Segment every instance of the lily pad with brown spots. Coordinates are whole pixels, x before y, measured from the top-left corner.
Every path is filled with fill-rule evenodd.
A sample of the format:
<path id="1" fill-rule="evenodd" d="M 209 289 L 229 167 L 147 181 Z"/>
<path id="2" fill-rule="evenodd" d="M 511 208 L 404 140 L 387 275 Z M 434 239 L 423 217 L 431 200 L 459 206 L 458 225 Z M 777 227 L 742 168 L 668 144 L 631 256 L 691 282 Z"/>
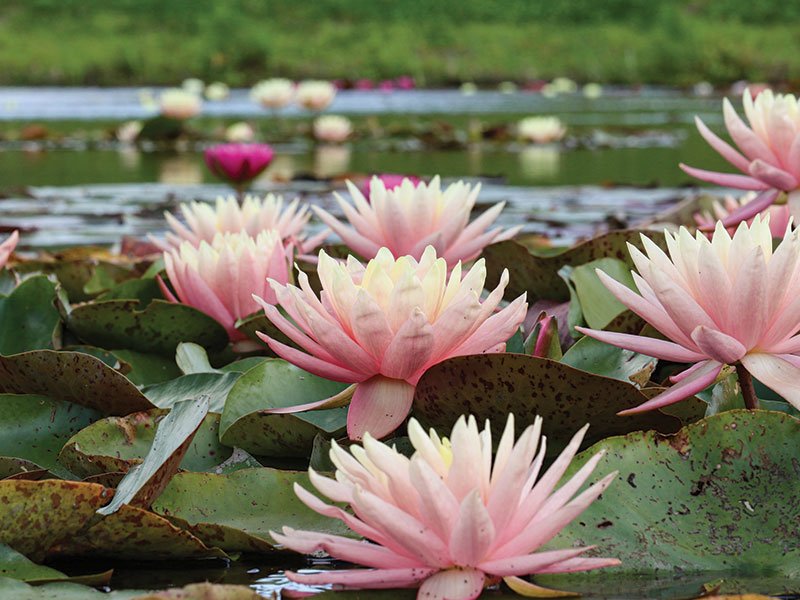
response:
<path id="1" fill-rule="evenodd" d="M 182 342 L 194 342 L 208 349 L 219 350 L 227 344 L 228 337 L 222 325 L 207 315 L 192 307 L 160 300 L 154 300 L 142 310 L 138 300 L 109 300 L 85 303 L 72 308 L 67 321 L 68 328 L 86 343 L 113 350 L 124 349 L 173 357 L 178 344 Z"/>
<path id="2" fill-rule="evenodd" d="M 501 431 L 509 412 L 515 414 L 518 431 L 533 422 L 536 415 L 543 417 L 543 432 L 547 435 L 549 454 L 559 451 L 580 427 L 587 423 L 592 425 L 586 438 L 588 444 L 608 436 L 644 429 L 655 429 L 665 433 L 674 433 L 682 424 L 677 418 L 654 411 L 628 416 L 617 416 L 617 412 L 644 403 L 648 398 L 631 383 L 582 371 L 553 360 L 520 354 L 502 353 L 456 357 L 436 365 L 426 372 L 418 384 L 411 413 L 424 424 L 435 427 L 438 431 L 449 431 L 460 415 L 473 414 L 481 422 L 488 418 L 493 424 L 495 431 Z"/>
<path id="3" fill-rule="evenodd" d="M 151 448 L 157 427 L 169 411 L 158 409 L 120 417 L 111 417 L 100 420 L 83 429 L 68 440 L 59 454 L 59 461 L 74 474 L 83 478 L 104 473 L 127 472 L 134 466 L 141 463 Z M 180 468 L 193 471 L 207 471 L 225 462 L 232 455 L 232 449 L 221 444 L 218 436 L 219 414 L 210 414 L 205 417 L 180 464 Z"/>
<path id="4" fill-rule="evenodd" d="M 56 299 L 56 284 L 43 275 L 38 275 L 25 280 L 7 295 L 0 295 L 0 355 L 14 354 L 36 349 L 58 347 L 60 343 L 61 329 L 61 317 L 55 305 Z M 0 374 L 0 382 L 4 378 Z"/>
<path id="5" fill-rule="evenodd" d="M 524 246 L 512 240 L 503 241 L 491 245 L 484 249 L 482 256 L 486 259 L 487 273 L 486 285 L 490 288 L 496 286 L 504 269 L 508 269 L 510 277 L 504 296 L 510 300 L 527 291 L 529 302 L 541 299 L 564 301 L 569 300 L 569 291 L 563 280 L 559 277 L 558 272 L 564 266 L 577 266 L 606 257 L 618 259 L 633 267 L 627 247 L 628 242 L 641 249 L 642 245 L 640 234 L 644 233 L 660 246 L 665 245 L 663 234 L 658 232 L 631 230 L 620 230 L 604 234 L 555 254 L 533 254 Z"/>
<path id="6" fill-rule="evenodd" d="M 129 379 L 94 356 L 83 352 L 40 350 L 28 352 L 0 357 L 0 393 L 25 394 L 37 394 L 91 408 L 108 415 L 124 415 L 139 411 L 156 408 Z"/>

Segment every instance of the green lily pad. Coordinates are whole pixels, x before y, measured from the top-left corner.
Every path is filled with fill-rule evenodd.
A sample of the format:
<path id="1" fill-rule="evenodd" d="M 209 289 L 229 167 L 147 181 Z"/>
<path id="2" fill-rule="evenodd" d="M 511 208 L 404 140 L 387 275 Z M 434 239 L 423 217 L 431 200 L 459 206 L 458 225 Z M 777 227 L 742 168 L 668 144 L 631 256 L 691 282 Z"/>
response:
<path id="1" fill-rule="evenodd" d="M 283 334 L 267 317 L 262 310 L 259 312 L 236 321 L 236 329 L 250 339 L 258 342 L 266 347 L 268 346 L 258 337 L 257 332 L 263 333 L 280 342 L 293 347 L 297 347 L 295 343 Z"/>
<path id="2" fill-rule="evenodd" d="M 64 581 L 98 586 L 107 584 L 114 572 L 110 570 L 102 573 L 71 577 L 53 568 L 36 564 L 23 555 L 4 544 L 0 544 L 0 577 L 6 577 L 36 584 Z M 3 589 L 0 588 L 0 595 Z"/>
<path id="3" fill-rule="evenodd" d="M 632 382 L 641 387 L 645 385 L 658 360 L 629 350 L 622 349 L 588 337 L 583 337 L 570 347 L 560 361 L 577 369 L 628 382 Z"/>
<path id="4" fill-rule="evenodd" d="M 54 340 L 59 340 L 61 317 L 55 305 L 56 297 L 56 285 L 44 275 L 32 277 L 24 281 L 6 296 L 0 296 L 0 355 L 14 354 L 30 350 L 54 347 Z"/>
<path id="5" fill-rule="evenodd" d="M 272 549 L 269 530 L 280 530 L 284 525 L 299 529 L 307 529 L 341 534 L 348 532 L 339 521 L 321 516 L 309 509 L 298 500 L 293 490 L 293 484 L 298 483 L 307 489 L 312 489 L 306 473 L 265 468 L 239 470 L 227 475 L 185 472 L 177 474 L 153 505 L 152 510 L 186 527 L 207 544 L 217 546 L 229 551 L 267 551 Z"/>
<path id="6" fill-rule="evenodd" d="M 563 363 L 527 355 L 502 353 L 456 357 L 443 362 L 428 370 L 417 385 L 412 412 L 420 421 L 441 431 L 449 431 L 460 415 L 473 413 L 480 422 L 488 418 L 500 432 L 510 411 L 514 414 L 520 431 L 539 415 L 544 419 L 544 432 L 548 438 L 548 452 L 558 452 L 579 428 L 588 422 L 593 424 L 587 436 L 587 444 L 613 435 L 644 429 L 654 429 L 666 433 L 674 433 L 682 424 L 677 418 L 655 411 L 627 416 L 617 416 L 616 412 L 644 403 L 648 398 L 632 384 L 576 369 Z"/>
<path id="7" fill-rule="evenodd" d="M 101 485 L 80 482 L 49 479 L 38 481 L 10 480 L 0 481 L 0 544 L 5 544 L 35 561 L 43 559 L 59 542 L 77 535 L 95 515 L 95 511 L 111 497 L 112 492 Z"/>
<path id="8" fill-rule="evenodd" d="M 102 416 L 99 412 L 79 405 L 42 396 L 30 395 L 0 394 L 0 455 L 28 461 L 37 468 L 46 469 L 60 477 L 71 478 L 72 474 L 58 463 L 57 457 L 62 446 L 70 437 Z M 27 468 L 24 464 L 18 464 L 17 474 Z"/>
<path id="9" fill-rule="evenodd" d="M 97 421 L 75 434 L 64 444 L 58 460 L 73 473 L 82 478 L 105 473 L 128 472 L 130 468 L 142 462 L 152 446 L 158 425 L 169 411 L 157 409 L 121 417 L 110 417 Z M 205 417 L 180 464 L 180 468 L 193 471 L 208 471 L 225 462 L 232 455 L 232 449 L 221 445 L 218 433 L 219 415 L 210 414 Z"/>
<path id="10" fill-rule="evenodd" d="M 178 468 L 189 448 L 196 433 L 202 424 L 208 412 L 208 398 L 203 397 L 177 403 L 158 425 L 149 452 L 141 463 L 131 468 L 117 487 L 116 495 L 109 504 L 97 512 L 102 515 L 113 514 L 126 504 L 147 508 L 162 491 Z"/>
<path id="11" fill-rule="evenodd" d="M 527 291 L 529 302 L 542 299 L 565 301 L 569 299 L 569 293 L 566 285 L 558 275 L 558 271 L 565 265 L 577 266 L 605 257 L 615 258 L 633 267 L 627 247 L 628 242 L 641 249 L 640 231 L 632 230 L 621 230 L 607 233 L 555 254 L 540 255 L 532 254 L 527 248 L 512 240 L 508 240 L 491 245 L 484 249 L 482 256 L 486 259 L 487 271 L 486 285 L 490 288 L 496 286 L 504 269 L 508 268 L 510 280 L 505 292 L 506 299 L 512 299 Z M 664 246 L 664 235 L 648 233 L 657 245 Z"/>
<path id="12" fill-rule="evenodd" d="M 209 547 L 188 531 L 176 526 L 167 519 L 144 509 L 125 504 L 114 513 L 106 516 L 78 535 L 65 540 L 51 551 L 51 554 L 67 556 L 111 556 L 125 560 L 145 560 L 205 558 L 227 556 L 218 548 Z"/>
<path id="13" fill-rule="evenodd" d="M 37 480 L 46 476 L 48 471 L 32 461 L 18 457 L 8 456 L 0 456 L 0 480 L 11 478 L 16 479 Z"/>
<path id="14" fill-rule="evenodd" d="M 328 398 L 337 394 L 346 388 L 347 384 L 329 381 L 306 372 L 281 359 L 269 359 L 244 373 L 230 391 L 220 422 L 220 436 L 223 444 L 239 447 L 257 456 L 309 457 L 315 435 L 322 432 L 331 434 L 342 430 L 346 424 L 347 407 L 292 414 L 269 414 L 263 411 L 271 408 L 294 406 Z"/>
<path id="15" fill-rule="evenodd" d="M 0 393 L 39 394 L 95 409 L 105 414 L 118 415 L 154 408 L 153 404 L 124 376 L 94 356 L 80 352 L 37 350 L 8 356 L 0 356 Z"/>
<path id="16" fill-rule="evenodd" d="M 146 387 L 141 392 L 155 405 L 161 408 L 170 408 L 177 402 L 203 395 L 209 397 L 209 405 L 212 412 L 221 413 L 229 393 L 241 374 L 236 372 L 226 373 L 202 372 L 185 375 L 172 380 Z"/>
<path id="17" fill-rule="evenodd" d="M 227 344 L 228 337 L 222 325 L 209 316 L 189 306 L 155 299 L 141 311 L 137 300 L 109 300 L 98 302 L 91 302 L 73 307 L 68 318 L 68 328 L 85 342 L 109 349 L 127 349 L 173 357 L 178 344 L 182 342 L 194 342 L 206 348 L 221 349 Z"/>
<path id="18" fill-rule="evenodd" d="M 146 306 L 153 300 L 163 300 L 163 295 L 157 282 L 154 278 L 143 278 L 139 279 L 131 279 L 116 285 L 96 298 L 98 301 L 113 300 L 117 299 L 136 300 L 140 303 L 140 306 Z"/>
<path id="19" fill-rule="evenodd" d="M 636 288 L 628 264 L 616 258 L 602 258 L 573 268 L 570 275 L 585 322 L 590 327 L 596 329 L 603 329 L 616 317 L 627 310 L 625 306 L 614 297 L 597 276 L 595 269 L 600 269 L 616 280 L 635 290 Z"/>
<path id="20" fill-rule="evenodd" d="M 598 544 L 595 553 L 619 558 L 623 564 L 616 571 L 631 572 L 678 571 L 683 573 L 731 571 L 742 576 L 773 576 L 800 577 L 800 505 L 796 500 L 800 494 L 800 420 L 785 414 L 767 411 L 732 410 L 709 417 L 666 437 L 651 431 L 603 440 L 576 458 L 565 477 L 569 477 L 599 449 L 608 452 L 595 469 L 596 479 L 613 470 L 619 470 L 618 478 L 601 497 L 554 539 L 553 547 Z"/>
<path id="21" fill-rule="evenodd" d="M 250 587 L 239 585 L 216 584 L 206 583 L 189 584 L 182 588 L 176 588 L 163 591 L 148 593 L 137 597 L 133 600 L 262 600 L 264 597 Z"/>
<path id="22" fill-rule="evenodd" d="M 123 364 L 123 372 L 128 379 L 137 386 L 143 386 L 155 384 L 177 378 L 181 375 L 181 371 L 170 357 L 156 354 L 144 353 L 138 351 L 117 349 L 110 352 Z"/>

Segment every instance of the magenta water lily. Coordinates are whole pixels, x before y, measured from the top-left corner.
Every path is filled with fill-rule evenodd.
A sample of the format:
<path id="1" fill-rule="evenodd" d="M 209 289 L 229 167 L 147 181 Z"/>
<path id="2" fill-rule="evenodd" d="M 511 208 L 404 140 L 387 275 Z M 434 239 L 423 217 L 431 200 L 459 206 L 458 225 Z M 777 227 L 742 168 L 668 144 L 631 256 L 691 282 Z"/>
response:
<path id="1" fill-rule="evenodd" d="M 240 187 L 251 181 L 263 172 L 274 158 L 274 151 L 268 144 L 252 143 L 228 143 L 211 147 L 205 151 L 204 156 L 207 165 L 214 175 L 229 182 L 235 186 Z"/>
<path id="2" fill-rule="evenodd" d="M 363 542 L 346 537 L 284 527 L 282 533 L 270 532 L 276 541 L 299 553 L 321 552 L 368 568 L 310 573 L 286 572 L 291 581 L 314 585 L 331 585 L 346 589 L 419 587 L 418 598 L 433 600 L 470 600 L 480 595 L 485 586 L 501 580 L 532 574 L 576 572 L 620 565 L 617 559 L 581 557 L 590 547 L 576 547 L 540 551 L 541 547 L 591 505 L 610 484 L 617 473 L 610 473 L 578 494 L 604 454 L 599 451 L 577 472 L 556 489 L 580 445 L 587 427 L 582 429 L 540 478 L 546 448 L 539 417 L 514 442 L 514 417 L 510 414 L 493 460 L 491 430 L 488 422 L 481 432 L 474 417 L 458 419 L 448 440 L 432 430 L 427 434 L 415 419 L 409 421 L 408 433 L 415 451 L 410 459 L 366 434 L 362 446 L 350 446 L 350 454 L 333 441 L 330 456 L 337 469 L 334 479 L 309 471 L 311 481 L 320 493 L 336 503 L 347 503 L 353 514 L 326 503 L 297 484 L 294 491 L 303 502 L 317 513 L 343 521 L 353 532 L 368 539 Z"/>

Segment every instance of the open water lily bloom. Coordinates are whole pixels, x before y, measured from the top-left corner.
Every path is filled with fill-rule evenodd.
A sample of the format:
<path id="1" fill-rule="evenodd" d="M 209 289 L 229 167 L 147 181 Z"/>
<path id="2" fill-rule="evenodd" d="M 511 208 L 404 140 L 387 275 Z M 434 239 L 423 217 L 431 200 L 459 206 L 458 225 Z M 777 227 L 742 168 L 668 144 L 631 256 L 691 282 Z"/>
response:
<path id="1" fill-rule="evenodd" d="M 750 192 L 737 199 L 730 195 L 726 195 L 723 201 L 714 200 L 710 211 L 699 212 L 694 215 L 695 223 L 705 231 L 713 231 L 717 221 L 725 221 L 728 216 L 748 203 L 753 201 L 758 195 L 754 192 Z M 791 217 L 788 205 L 771 205 L 763 212 L 769 215 L 769 224 L 773 238 L 782 238 L 791 221 Z M 727 228 L 732 235 L 735 231 L 736 227 L 732 226 Z M 752 218 L 747 220 L 748 224 L 752 223 Z"/>
<path id="2" fill-rule="evenodd" d="M 334 84 L 328 81 L 316 80 L 307 80 L 299 83 L 296 90 L 296 100 L 299 105 L 308 110 L 315 111 L 321 111 L 328 107 L 332 102 L 336 95 L 336 88 Z"/>
<path id="3" fill-rule="evenodd" d="M 288 263 L 278 231 L 264 231 L 254 238 L 245 233 L 218 233 L 209 244 L 203 239 L 197 247 L 188 242 L 181 243 L 180 247 L 164 253 L 165 268 L 174 291 L 174 295 L 160 278 L 159 284 L 164 295 L 171 302 L 187 304 L 211 316 L 223 325 L 232 341 L 246 339 L 234 326 L 236 321 L 257 311 L 260 305 L 252 298 L 254 293 L 263 297 L 266 302 L 275 302 L 276 297 L 266 279 L 287 283 L 289 276 Z"/>
<path id="4" fill-rule="evenodd" d="M 414 418 L 409 421 L 408 434 L 415 451 L 410 459 L 367 435 L 362 446 L 352 445 L 349 453 L 333 442 L 330 456 L 338 470 L 332 480 L 309 469 L 310 480 L 320 493 L 335 502 L 349 504 L 353 514 L 324 501 L 295 483 L 295 492 L 304 503 L 317 513 L 340 520 L 366 541 L 284 527 L 282 533 L 269 532 L 277 542 L 301 554 L 323 551 L 335 558 L 362 565 L 367 569 L 333 570 L 309 574 L 286 572 L 291 581 L 312 585 L 330 585 L 342 589 L 419 587 L 417 598 L 431 600 L 470 600 L 480 595 L 486 584 L 526 575 L 583 571 L 621 564 L 614 558 L 592 558 L 580 556 L 591 547 L 539 550 L 597 499 L 613 480 L 615 471 L 578 493 L 604 454 L 598 453 L 556 490 L 557 486 L 578 449 L 587 427 L 581 429 L 542 477 L 538 477 L 545 457 L 545 439 L 540 436 L 541 419 L 537 418 L 514 443 L 514 417 L 510 414 L 493 461 L 490 424 L 480 432 L 474 417 L 458 419 L 449 438 L 440 438 L 433 429 L 427 435 Z"/>
<path id="5" fill-rule="evenodd" d="M 322 290 L 317 298 L 304 273 L 298 273 L 299 288 L 279 281 L 271 282 L 278 301 L 293 322 L 282 315 L 272 303 L 259 299 L 272 323 L 303 350 L 291 347 L 259 333 L 275 353 L 305 370 L 331 380 L 357 384 L 347 415 L 347 427 L 350 438 L 361 439 L 367 431 L 380 438 L 395 430 L 409 414 L 416 384 L 428 368 L 451 357 L 472 354 L 501 352 L 526 315 L 527 305 L 524 294 L 501 310 L 497 309 L 508 281 L 508 273 L 504 270 L 499 285 L 481 302 L 486 272 L 484 261 L 480 260 L 462 277 L 461 264 L 457 262 L 449 276 L 446 262 L 437 256 L 434 247 L 427 247 L 419 261 L 409 255 L 396 258 L 385 247 L 365 266 L 351 256 L 344 265 L 320 250 L 318 268 Z M 293 407 L 294 411 L 308 410 L 323 403 Z"/>
<path id="6" fill-rule="evenodd" d="M 215 205 L 202 202 L 181 203 L 180 209 L 185 220 L 185 224 L 167 211 L 164 216 L 173 232 L 166 232 L 167 247 L 178 248 L 185 240 L 198 247 L 202 240 L 211 243 L 218 233 L 235 233 L 244 232 L 255 238 L 263 231 L 276 230 L 286 246 L 294 244 L 302 254 L 314 250 L 328 235 L 327 229 L 312 237 L 306 236 L 305 229 L 310 218 L 310 212 L 307 206 L 301 206 L 297 198 L 286 204 L 280 195 L 268 194 L 263 198 L 247 195 L 241 204 L 233 196 L 217 198 Z"/>
<path id="7" fill-rule="evenodd" d="M 699 118 L 695 118 L 698 131 L 714 149 L 745 175 L 713 172 L 680 164 L 681 168 L 688 174 L 704 181 L 728 187 L 759 192 L 757 197 L 726 216 L 723 222 L 724 226 L 733 226 L 756 215 L 776 201 L 783 191 L 788 194 L 788 202 L 795 218 L 800 217 L 800 102 L 792 95 L 773 94 L 772 90 L 764 90 L 754 100 L 747 88 L 743 95 L 743 104 L 750 128 L 739 116 L 727 98 L 723 102 L 723 110 L 726 127 L 738 150 L 714 134 Z"/>
<path id="8" fill-rule="evenodd" d="M 169 118 L 180 120 L 188 119 L 195 116 L 201 112 L 202 108 L 202 99 L 196 94 L 180 88 L 166 89 L 160 96 L 159 101 L 159 108 L 162 115 Z"/>
<path id="9" fill-rule="evenodd" d="M 643 235 L 646 255 L 631 245 L 629 249 L 637 270 L 633 275 L 638 294 L 599 270 L 598 276 L 617 299 L 669 339 L 663 340 L 641 336 L 579 328 L 585 334 L 610 344 L 661 359 L 695 364 L 673 378 L 675 385 L 644 404 L 622 413 L 634 413 L 669 405 L 691 396 L 714 383 L 724 365 L 736 365 L 746 403 L 751 407 L 757 405 L 752 387 L 751 375 L 779 394 L 796 407 L 800 408 L 800 266 L 800 240 L 798 232 L 787 229 L 781 242 L 774 251 L 769 219 L 756 216 L 750 226 L 741 222 L 732 238 L 720 221 L 711 240 L 698 231 L 694 237 L 683 227 L 676 235 L 665 232 L 669 255 Z"/>
<path id="10" fill-rule="evenodd" d="M 282 78 L 272 78 L 258 83 L 253 87 L 250 93 L 251 99 L 265 108 L 273 109 L 278 109 L 283 108 L 291 102 L 295 93 L 295 85 L 291 80 Z"/>
<path id="11" fill-rule="evenodd" d="M 19 233 L 15 229 L 7 239 L 0 243 L 0 269 L 4 268 L 11 254 L 15 249 L 19 239 Z"/>
<path id="12" fill-rule="evenodd" d="M 352 182 L 347 182 L 353 204 L 349 203 L 339 195 L 335 196 L 350 225 L 345 225 L 324 209 L 313 207 L 318 217 L 339 236 L 350 249 L 366 259 L 373 258 L 381 247 L 387 248 L 396 256 L 410 255 L 418 260 L 428 245 L 433 246 L 438 256 L 444 259 L 451 268 L 459 261 L 465 262 L 476 258 L 484 247 L 492 243 L 512 238 L 522 226 L 504 230 L 500 226 L 489 229 L 504 208 L 505 202 L 495 204 L 470 223 L 469 219 L 480 190 L 480 185 L 472 186 L 461 181 L 452 184 L 442 191 L 440 179 L 437 175 L 428 183 L 404 179 L 399 186 L 389 190 L 383 181 L 375 177 L 371 180 L 369 202 Z"/>

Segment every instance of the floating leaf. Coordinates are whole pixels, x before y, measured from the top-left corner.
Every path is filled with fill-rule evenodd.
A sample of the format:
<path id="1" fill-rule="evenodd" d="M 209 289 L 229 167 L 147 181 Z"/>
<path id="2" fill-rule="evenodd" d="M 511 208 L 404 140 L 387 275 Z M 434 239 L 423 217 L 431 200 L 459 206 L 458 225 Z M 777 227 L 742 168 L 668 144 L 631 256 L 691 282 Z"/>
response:
<path id="1" fill-rule="evenodd" d="M 118 415 L 154 408 L 153 404 L 126 377 L 105 364 L 102 360 L 81 352 L 37 350 L 8 356 L 0 356 L 0 392 L 23 394 L 39 394 L 95 409 L 105 414 Z"/>
<path id="2" fill-rule="evenodd" d="M 209 399 L 210 410 L 218 413 L 222 412 L 230 390 L 242 375 L 233 371 L 232 373 L 196 373 L 182 376 L 172 380 L 146 387 L 142 391 L 147 398 L 155 405 L 161 408 L 170 408 L 176 403 L 203 395 Z"/>
<path id="3" fill-rule="evenodd" d="M 146 306 L 153 300 L 163 300 L 163 295 L 159 286 L 154 278 L 142 278 L 125 281 L 113 287 L 98 297 L 98 301 L 121 299 L 130 300 L 137 300 L 142 307 Z"/>
<path id="4" fill-rule="evenodd" d="M 529 303 L 542 298 L 563 301 L 569 300 L 569 293 L 565 284 L 558 275 L 558 271 L 565 266 L 578 266 L 600 258 L 609 257 L 618 259 L 633 267 L 627 248 L 627 242 L 641 249 L 640 232 L 635 230 L 619 230 L 599 236 L 556 254 L 539 255 L 533 254 L 526 248 L 513 240 L 509 240 L 490 245 L 482 253 L 487 265 L 487 287 L 495 287 L 499 281 L 500 275 L 505 268 L 509 269 L 510 280 L 505 293 L 506 299 L 512 299 L 527 291 Z M 652 235 L 645 231 L 657 245 L 664 246 L 664 236 L 660 234 Z"/>
<path id="5" fill-rule="evenodd" d="M 171 358 L 163 355 L 143 353 L 131 350 L 124 350 L 118 349 L 110 352 L 125 364 L 130 370 L 124 372 L 127 378 L 137 386 L 142 386 L 156 384 L 176 378 L 181 375 L 181 371 Z"/>
<path id="6" fill-rule="evenodd" d="M 560 361 L 577 369 L 628 382 L 632 382 L 641 387 L 645 385 L 657 362 L 654 358 L 612 346 L 589 337 L 583 337 L 571 347 Z"/>
<path id="7" fill-rule="evenodd" d="M 102 515 L 108 515 L 117 511 L 126 504 L 148 508 L 153 500 L 160 494 L 180 465 L 195 435 L 208 412 L 208 398 L 202 397 L 197 399 L 177 403 L 170 412 L 159 424 L 149 451 L 143 462 L 130 469 L 119 485 L 111 503 L 96 512 Z"/>
<path id="8" fill-rule="evenodd" d="M 186 472 L 177 474 L 153 505 L 152 510 L 184 525 L 207 544 L 217 546 L 229 551 L 264 551 L 273 549 L 269 530 L 280 530 L 284 525 L 299 529 L 307 529 L 341 534 L 348 532 L 339 521 L 320 516 L 298 501 L 293 489 L 295 482 L 311 490 L 306 473 L 263 468 L 239 470 L 228 475 Z"/>
<path id="9" fill-rule="evenodd" d="M 71 478 L 72 474 L 58 463 L 58 454 L 64 444 L 70 437 L 102 416 L 99 412 L 74 404 L 41 396 L 30 395 L 0 394 L 0 455 L 29 461 L 35 468 L 46 469 L 61 477 Z M 25 464 L 18 464 L 17 473 L 24 472 Z"/>
<path id="10" fill-rule="evenodd" d="M 461 414 L 474 414 L 480 422 L 487 418 L 501 431 L 509 411 L 515 414 L 520 431 L 538 415 L 543 418 L 549 453 L 558 452 L 579 428 L 588 422 L 592 424 L 587 437 L 587 443 L 612 435 L 644 429 L 654 429 L 667 433 L 677 432 L 681 424 L 679 419 L 654 411 L 628 416 L 616 416 L 617 411 L 639 405 L 648 399 L 632 384 L 579 370 L 559 362 L 527 355 L 502 353 L 457 357 L 443 362 L 428 370 L 417 385 L 412 412 L 421 421 L 441 431 L 450 429 Z"/>
<path id="11" fill-rule="evenodd" d="M 616 469 L 620 475 L 607 491 L 553 541 L 554 548 L 597 544 L 597 552 L 619 558 L 623 564 L 616 571 L 630 572 L 679 571 L 684 573 L 727 571 L 744 575 L 800 577 L 800 503 L 793 500 L 800 497 L 800 420 L 779 412 L 735 410 L 708 417 L 668 437 L 648 430 L 605 440 L 578 456 L 564 477 L 569 477 L 599 449 L 607 452 L 596 468 L 594 479 Z"/>
<path id="12" fill-rule="evenodd" d="M 120 472 L 125 473 L 133 466 L 142 462 L 152 446 L 157 428 L 168 411 L 157 409 L 121 417 L 111 417 L 100 420 L 76 433 L 64 444 L 59 456 L 59 461 L 74 474 L 83 478 L 104 473 Z M 231 456 L 232 450 L 220 444 L 218 433 L 219 415 L 210 414 L 205 417 L 179 466 L 184 469 L 195 471 L 207 471 L 225 462 Z"/>
<path id="13" fill-rule="evenodd" d="M 14 354 L 30 350 L 53 347 L 60 334 L 61 317 L 55 305 L 56 297 L 56 285 L 45 276 L 34 276 L 24 281 L 8 295 L 0 297 L 0 355 Z"/>
<path id="14" fill-rule="evenodd" d="M 151 302 L 144 310 L 140 310 L 138 300 L 109 300 L 100 302 L 92 302 L 73 307 L 68 317 L 68 327 L 85 342 L 109 349 L 125 349 L 172 356 L 180 342 L 193 342 L 207 348 L 220 349 L 227 344 L 228 337 L 222 325 L 207 315 L 189 306 L 158 300 Z"/>
<path id="15" fill-rule="evenodd" d="M 211 366 L 206 352 L 203 347 L 193 343 L 180 343 L 176 350 L 176 363 L 182 372 L 186 375 L 198 373 L 219 373 L 219 371 Z"/>
<path id="16" fill-rule="evenodd" d="M 348 385 L 330 381 L 308 373 L 281 359 L 268 359 L 242 375 L 230 391 L 220 422 L 220 436 L 224 444 L 241 448 L 255 455 L 270 456 L 294 456 L 307 457 L 310 453 L 315 435 L 320 432 L 336 433 L 346 426 L 346 407 L 291 414 L 269 414 L 264 411 L 274 408 L 294 406 L 328 398 L 343 391 Z"/>
<path id="17" fill-rule="evenodd" d="M 109 500 L 112 492 L 101 485 L 79 482 L 49 479 L 40 481 L 6 480 L 0 481 L 0 544 L 5 544 L 35 561 L 45 557 L 56 544 L 65 539 L 71 538 L 81 531 L 90 520 L 96 518 L 95 511 Z"/>
<path id="18" fill-rule="evenodd" d="M 17 457 L 7 456 L 0 456 L 0 480 L 12 478 L 13 479 L 38 480 L 48 475 L 48 471 L 37 464 L 29 460 Z"/>
<path id="19" fill-rule="evenodd" d="M 31 583 L 40 584 L 51 582 L 66 581 L 88 585 L 100 586 L 108 583 L 113 572 L 109 570 L 103 573 L 86 575 L 75 577 L 70 577 L 55 569 L 42 565 L 38 565 L 6 545 L 0 543 L 0 578 L 7 577 Z M 0 595 L 3 589 L 0 588 Z"/>
<path id="20" fill-rule="evenodd" d="M 585 322 L 590 328 L 603 329 L 620 314 L 626 311 L 626 307 L 607 289 L 596 274 L 595 269 L 602 270 L 616 280 L 635 290 L 635 286 L 629 265 L 623 261 L 613 258 L 602 258 L 573 268 L 570 275 Z"/>
<path id="21" fill-rule="evenodd" d="M 289 346 L 296 347 L 295 343 L 283 334 L 266 316 L 262 310 L 237 321 L 236 325 L 236 329 L 250 339 L 258 342 L 266 348 L 266 344 L 258 337 L 257 332 L 263 333 L 276 340 Z M 281 310 L 282 314 L 286 314 Z"/>

